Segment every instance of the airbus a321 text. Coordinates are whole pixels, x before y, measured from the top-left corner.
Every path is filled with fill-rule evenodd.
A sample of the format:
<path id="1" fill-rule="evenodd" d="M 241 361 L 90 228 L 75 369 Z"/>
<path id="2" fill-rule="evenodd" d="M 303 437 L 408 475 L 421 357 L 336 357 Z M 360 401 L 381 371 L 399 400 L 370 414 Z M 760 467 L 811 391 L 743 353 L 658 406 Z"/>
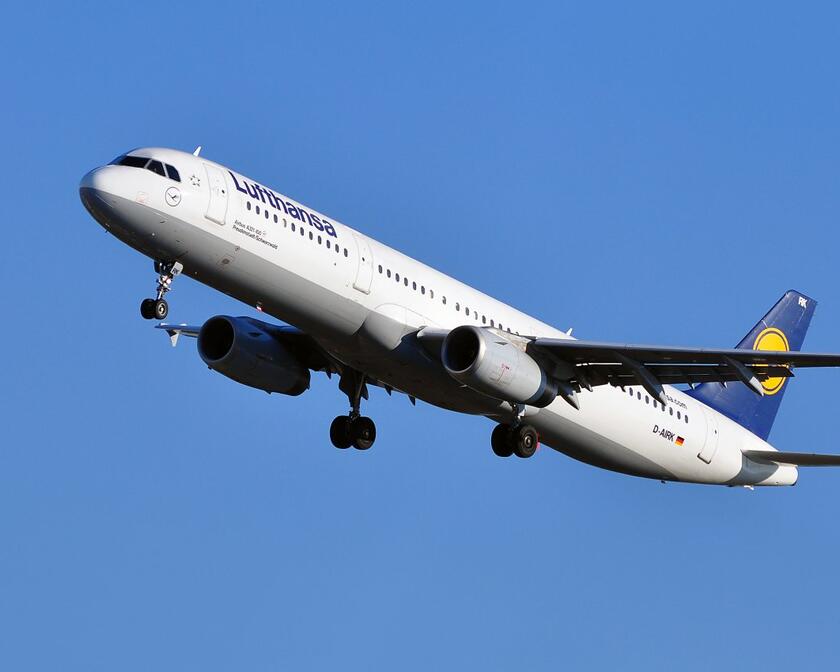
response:
<path id="1" fill-rule="evenodd" d="M 377 436 L 374 422 L 360 413 L 371 384 L 459 413 L 486 416 L 496 423 L 489 441 L 498 456 L 531 458 L 540 442 L 585 463 L 628 474 L 667 481 L 747 486 L 796 484 L 799 466 L 840 465 L 840 456 L 776 451 L 766 440 L 795 367 L 840 367 L 840 354 L 808 354 L 800 350 L 817 302 L 800 292 L 789 290 L 733 349 L 710 349 L 637 345 L 580 340 L 486 295 L 252 179 L 198 155 L 164 148 L 144 148 L 129 152 L 83 176 L 79 195 L 90 214 L 112 235 L 153 260 L 158 277 L 156 295 L 141 302 L 143 318 L 165 320 L 169 311 L 165 297 L 177 276 L 186 275 L 284 322 L 283 326 L 246 317 L 213 316 L 200 326 L 161 324 L 175 343 L 180 335 L 196 337 L 200 358 L 211 368 L 240 383 L 269 392 L 297 396 L 309 388 L 312 370 L 336 375 L 351 410 L 333 420 L 329 436 L 337 448 L 369 449 Z"/>

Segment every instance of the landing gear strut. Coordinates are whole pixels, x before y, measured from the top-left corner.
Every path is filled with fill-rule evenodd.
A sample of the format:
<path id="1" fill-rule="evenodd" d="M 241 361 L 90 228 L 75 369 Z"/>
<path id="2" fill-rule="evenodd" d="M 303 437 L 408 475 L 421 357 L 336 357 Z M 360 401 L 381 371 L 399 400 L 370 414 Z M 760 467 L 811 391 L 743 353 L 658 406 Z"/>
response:
<path id="1" fill-rule="evenodd" d="M 535 429 L 530 425 L 522 423 L 517 425 L 499 424 L 493 431 L 491 438 L 491 445 L 494 453 L 500 457 L 509 457 L 513 455 L 522 458 L 528 458 L 534 455 L 539 445 L 539 436 Z"/>
<path id="2" fill-rule="evenodd" d="M 154 265 L 155 271 L 158 275 L 156 298 L 150 298 L 144 299 L 141 303 L 140 310 L 141 314 L 144 319 L 155 319 L 162 320 L 166 318 L 168 314 L 168 305 L 164 297 L 167 292 L 170 291 L 172 282 L 183 270 L 183 265 L 179 262 L 168 264 L 162 262 L 156 261 Z"/>
<path id="3" fill-rule="evenodd" d="M 360 414 L 360 406 L 361 398 L 368 398 L 364 374 L 353 371 L 348 371 L 342 375 L 339 388 L 347 394 L 351 404 L 351 410 L 348 416 L 339 416 L 334 419 L 330 427 L 330 437 L 334 446 L 343 449 L 349 448 L 351 445 L 360 450 L 368 450 L 376 440 L 376 428 L 373 420 Z"/>

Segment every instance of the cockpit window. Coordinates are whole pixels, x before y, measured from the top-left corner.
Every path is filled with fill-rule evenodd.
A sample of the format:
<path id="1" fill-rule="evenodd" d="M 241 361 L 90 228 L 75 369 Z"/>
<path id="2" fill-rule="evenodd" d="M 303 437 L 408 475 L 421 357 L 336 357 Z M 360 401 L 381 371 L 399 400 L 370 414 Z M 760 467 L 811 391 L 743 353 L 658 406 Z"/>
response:
<path id="1" fill-rule="evenodd" d="M 159 175 L 166 177 L 166 174 L 162 162 L 155 160 L 151 160 L 146 168 Z"/>
<path id="2" fill-rule="evenodd" d="M 174 167 L 168 164 L 164 164 L 160 161 L 144 157 L 128 155 L 121 155 L 112 161 L 110 165 L 116 165 L 139 168 L 144 168 L 164 177 L 168 177 L 174 181 L 181 182 L 179 173 Z"/>
<path id="3" fill-rule="evenodd" d="M 125 155 L 114 161 L 115 165 L 127 166 L 131 167 L 144 168 L 149 160 L 149 158 Z"/>

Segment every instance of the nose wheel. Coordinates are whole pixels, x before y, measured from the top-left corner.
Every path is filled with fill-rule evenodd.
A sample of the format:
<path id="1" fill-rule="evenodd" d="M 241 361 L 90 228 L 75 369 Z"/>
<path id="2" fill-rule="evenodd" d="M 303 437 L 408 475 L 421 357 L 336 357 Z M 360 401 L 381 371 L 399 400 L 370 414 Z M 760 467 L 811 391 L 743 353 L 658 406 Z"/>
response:
<path id="1" fill-rule="evenodd" d="M 166 318 L 168 314 L 168 304 L 164 297 L 167 292 L 171 290 L 171 286 L 174 278 L 181 274 L 183 270 L 183 265 L 179 262 L 168 264 L 162 262 L 156 261 L 154 266 L 155 270 L 158 274 L 156 298 L 150 298 L 144 299 L 141 303 L 140 310 L 141 316 L 145 319 L 153 319 L 162 320 Z"/>

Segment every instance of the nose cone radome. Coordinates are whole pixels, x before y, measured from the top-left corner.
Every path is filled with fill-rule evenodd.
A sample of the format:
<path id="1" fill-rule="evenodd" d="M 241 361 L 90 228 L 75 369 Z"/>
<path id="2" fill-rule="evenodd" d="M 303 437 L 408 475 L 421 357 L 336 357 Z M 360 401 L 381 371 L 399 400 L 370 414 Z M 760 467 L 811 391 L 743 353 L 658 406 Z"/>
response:
<path id="1" fill-rule="evenodd" d="M 83 204 L 90 214 L 103 226 L 109 227 L 115 203 L 113 201 L 118 192 L 118 186 L 110 166 L 104 166 L 93 170 L 84 175 L 80 182 L 79 188 L 80 198 Z"/>

